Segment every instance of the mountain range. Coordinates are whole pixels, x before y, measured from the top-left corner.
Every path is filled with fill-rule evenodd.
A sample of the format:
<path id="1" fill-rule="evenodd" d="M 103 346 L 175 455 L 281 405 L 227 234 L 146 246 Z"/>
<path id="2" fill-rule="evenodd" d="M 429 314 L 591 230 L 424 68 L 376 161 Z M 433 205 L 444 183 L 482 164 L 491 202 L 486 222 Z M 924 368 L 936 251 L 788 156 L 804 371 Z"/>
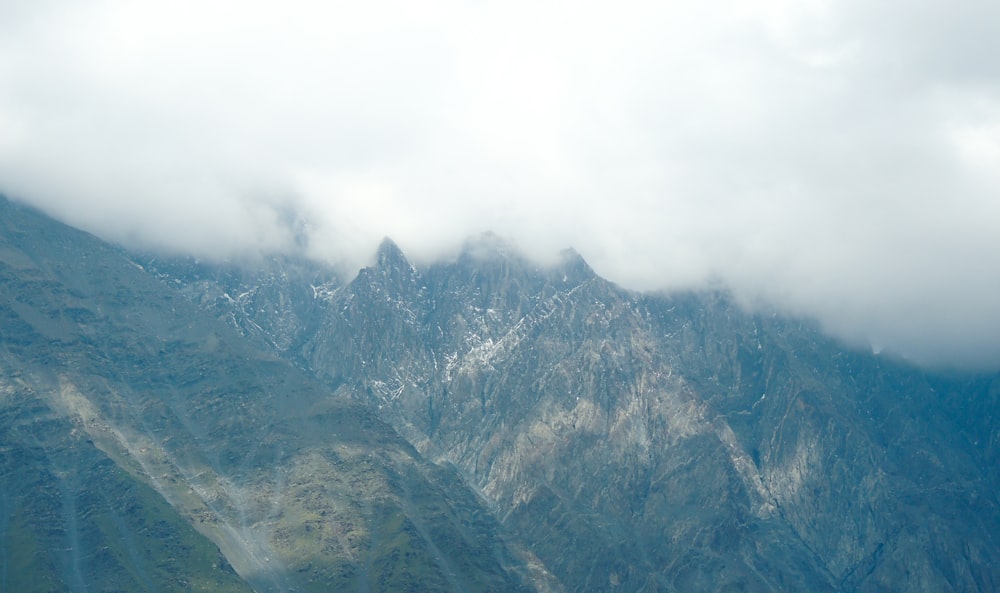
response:
<path id="1" fill-rule="evenodd" d="M 810 320 L 744 307 L 724 291 L 655 294 L 631 292 L 601 278 L 571 249 L 555 265 L 539 265 L 493 234 L 472 238 L 454 259 L 416 268 L 393 242 L 384 240 L 370 265 L 348 280 L 324 264 L 284 255 L 221 263 L 126 250 L 0 198 L 0 591 L 516 591 L 561 592 L 814 591 L 1000 591 L 1000 427 L 1000 375 L 923 369 L 891 356 L 853 348 L 828 337 Z"/>

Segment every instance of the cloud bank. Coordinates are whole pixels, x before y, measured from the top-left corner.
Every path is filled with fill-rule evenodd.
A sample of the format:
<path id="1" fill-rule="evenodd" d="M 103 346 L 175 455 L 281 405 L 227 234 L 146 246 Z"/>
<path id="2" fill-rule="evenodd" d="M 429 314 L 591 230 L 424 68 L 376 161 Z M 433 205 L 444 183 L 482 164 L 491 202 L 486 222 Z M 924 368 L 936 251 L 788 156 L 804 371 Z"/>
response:
<path id="1" fill-rule="evenodd" d="M 448 255 L 469 235 L 489 230 L 508 236 L 542 260 L 572 245 L 603 275 L 627 287 L 646 290 L 699 287 L 722 282 L 743 298 L 815 316 L 835 335 L 866 339 L 924 362 L 1000 367 L 1000 60 L 1000 4 L 989 2 L 782 0 L 682 2 L 449 1 L 283 2 L 97 0 L 93 2 L 47 0 L 0 4 L 0 191 L 113 241 L 213 257 L 304 248 L 311 256 L 355 267 L 365 264 L 382 236 L 391 236 L 418 261 Z"/>

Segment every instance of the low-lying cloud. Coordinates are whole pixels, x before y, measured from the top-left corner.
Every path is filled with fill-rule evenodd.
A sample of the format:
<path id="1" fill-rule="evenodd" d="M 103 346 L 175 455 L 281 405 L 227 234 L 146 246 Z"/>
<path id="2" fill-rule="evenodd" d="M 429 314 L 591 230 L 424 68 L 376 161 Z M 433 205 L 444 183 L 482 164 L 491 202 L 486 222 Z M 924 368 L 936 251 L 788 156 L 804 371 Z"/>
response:
<path id="1" fill-rule="evenodd" d="M 214 257 L 305 248 L 310 255 L 354 268 L 367 262 L 380 238 L 391 235 L 414 259 L 425 261 L 451 253 L 466 237 L 489 229 L 508 236 L 541 259 L 572 245 L 602 274 L 628 287 L 650 290 L 698 287 L 721 281 L 750 302 L 766 302 L 819 318 L 829 330 L 934 363 L 1000 366 L 1000 64 L 1000 6 L 990 2 L 786 2 L 482 2 L 377 0 L 365 3 L 106 0 L 88 3 L 53 0 L 0 6 L 0 191 L 111 240 Z"/>

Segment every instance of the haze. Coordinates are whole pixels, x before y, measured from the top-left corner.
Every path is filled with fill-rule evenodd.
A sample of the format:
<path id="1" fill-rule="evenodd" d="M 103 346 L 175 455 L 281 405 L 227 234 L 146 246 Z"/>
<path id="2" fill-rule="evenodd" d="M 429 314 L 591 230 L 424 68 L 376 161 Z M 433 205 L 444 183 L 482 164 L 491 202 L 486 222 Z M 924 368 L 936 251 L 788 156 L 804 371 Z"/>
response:
<path id="1" fill-rule="evenodd" d="M 354 270 L 368 261 L 381 237 L 390 236 L 417 262 L 452 255 L 465 238 L 488 229 L 509 237 L 542 261 L 571 245 L 600 273 L 629 288 L 651 290 L 727 286 L 746 302 L 817 317 L 832 334 L 899 352 L 924 363 L 1000 369 L 1000 59 L 1000 3 L 862 1 L 552 2 L 415 2 L 53 1 L 0 3 L 0 192 L 113 241 L 212 258 L 295 250 Z"/>

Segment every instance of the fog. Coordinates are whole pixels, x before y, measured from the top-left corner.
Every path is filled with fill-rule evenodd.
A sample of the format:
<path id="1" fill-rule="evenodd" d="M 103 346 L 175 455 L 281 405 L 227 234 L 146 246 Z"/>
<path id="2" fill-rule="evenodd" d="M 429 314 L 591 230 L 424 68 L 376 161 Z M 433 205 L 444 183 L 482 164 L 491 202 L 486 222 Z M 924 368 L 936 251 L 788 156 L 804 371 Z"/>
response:
<path id="1" fill-rule="evenodd" d="M 571 245 L 602 275 L 629 288 L 652 291 L 725 285 L 745 301 L 816 317 L 830 333 L 901 353 L 921 363 L 1000 368 L 1000 65 L 1000 5 L 989 2 L 806 1 L 704 2 L 367 2 L 106 1 L 49 1 L 0 4 L 0 192 L 115 242 L 212 258 L 296 250 L 354 271 L 369 261 L 381 237 L 390 236 L 418 263 L 450 256 L 468 236 L 491 229 L 542 261 Z"/>

